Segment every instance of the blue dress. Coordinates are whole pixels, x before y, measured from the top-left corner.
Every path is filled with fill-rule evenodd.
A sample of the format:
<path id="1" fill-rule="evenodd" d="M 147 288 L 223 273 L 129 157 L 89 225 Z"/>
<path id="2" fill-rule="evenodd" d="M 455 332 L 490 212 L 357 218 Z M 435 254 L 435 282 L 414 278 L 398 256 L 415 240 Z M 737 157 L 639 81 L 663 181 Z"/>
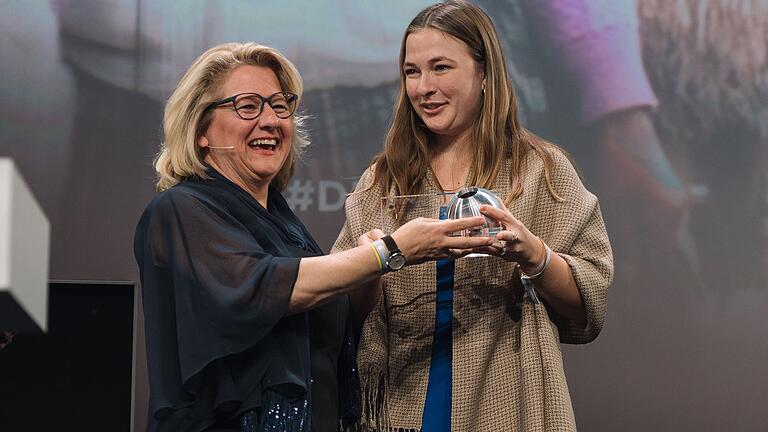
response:
<path id="1" fill-rule="evenodd" d="M 432 348 L 428 385 L 422 421 L 422 432 L 450 432 L 451 428 L 452 372 L 452 331 L 453 311 L 454 259 L 443 259 L 436 262 L 437 277 L 437 287 L 435 325 Z M 440 207 L 440 219 L 447 219 L 447 207 Z"/>

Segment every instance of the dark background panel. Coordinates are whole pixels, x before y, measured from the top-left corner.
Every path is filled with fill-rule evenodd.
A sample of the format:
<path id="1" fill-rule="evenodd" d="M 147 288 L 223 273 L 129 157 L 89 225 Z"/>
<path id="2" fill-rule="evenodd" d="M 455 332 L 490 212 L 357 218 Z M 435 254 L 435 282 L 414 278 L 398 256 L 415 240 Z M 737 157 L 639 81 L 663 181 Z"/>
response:
<path id="1" fill-rule="evenodd" d="M 66 281 L 49 284 L 48 332 L 44 334 L 23 332 L 15 335 L 9 345 L 0 352 L 0 431 L 78 430 L 83 431 L 129 431 L 131 426 L 133 371 L 134 284 L 130 283 Z"/>

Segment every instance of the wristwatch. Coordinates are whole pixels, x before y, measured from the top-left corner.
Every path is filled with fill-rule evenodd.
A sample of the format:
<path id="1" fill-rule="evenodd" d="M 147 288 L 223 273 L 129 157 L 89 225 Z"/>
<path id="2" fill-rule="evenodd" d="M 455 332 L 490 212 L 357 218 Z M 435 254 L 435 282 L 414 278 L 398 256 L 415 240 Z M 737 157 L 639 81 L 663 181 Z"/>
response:
<path id="1" fill-rule="evenodd" d="M 402 269 L 405 265 L 406 261 L 405 257 L 399 249 L 395 241 L 389 234 L 381 238 L 388 250 L 389 254 L 386 260 L 385 264 L 389 271 L 394 271 Z"/>

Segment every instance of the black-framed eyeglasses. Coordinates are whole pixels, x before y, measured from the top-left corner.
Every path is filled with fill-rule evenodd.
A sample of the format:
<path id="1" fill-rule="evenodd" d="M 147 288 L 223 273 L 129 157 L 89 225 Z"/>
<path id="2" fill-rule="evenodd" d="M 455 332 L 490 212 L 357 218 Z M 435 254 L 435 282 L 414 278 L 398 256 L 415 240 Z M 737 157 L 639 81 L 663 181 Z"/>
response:
<path id="1" fill-rule="evenodd" d="M 256 93 L 242 93 L 217 101 L 213 102 L 206 107 L 205 111 L 211 110 L 225 104 L 232 102 L 235 111 L 239 117 L 245 120 L 251 120 L 257 118 L 262 112 L 265 103 L 269 105 L 273 110 L 278 118 L 285 119 L 291 116 L 295 111 L 298 101 L 298 96 L 290 92 L 277 92 L 266 98 Z"/>

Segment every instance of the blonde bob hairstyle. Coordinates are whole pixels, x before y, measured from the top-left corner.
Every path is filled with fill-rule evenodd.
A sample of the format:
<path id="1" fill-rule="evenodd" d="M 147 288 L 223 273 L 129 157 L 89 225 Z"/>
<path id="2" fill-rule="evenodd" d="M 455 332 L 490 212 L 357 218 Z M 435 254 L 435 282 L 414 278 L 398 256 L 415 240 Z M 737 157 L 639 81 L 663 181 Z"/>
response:
<path id="1" fill-rule="evenodd" d="M 475 126 L 470 137 L 477 151 L 473 155 L 467 184 L 490 188 L 496 179 L 501 165 L 509 157 L 513 166 L 510 179 L 511 194 L 503 199 L 507 205 L 523 192 L 524 158 L 531 149 L 543 159 L 545 176 L 549 190 L 556 199 L 560 199 L 552 187 L 551 176 L 553 161 L 551 153 L 557 147 L 539 138 L 520 125 L 517 112 L 517 98 L 511 83 L 499 39 L 492 21 L 484 11 L 474 4 L 464 1 L 449 1 L 430 6 L 421 11 L 408 26 L 402 40 L 399 60 L 400 70 L 400 84 L 398 98 L 382 151 L 371 161 L 374 168 L 374 183 L 385 191 L 397 195 L 409 195 L 417 193 L 421 182 L 430 172 L 430 158 L 433 135 L 413 108 L 406 93 L 405 74 L 402 66 L 405 60 L 407 39 L 410 34 L 428 28 L 436 29 L 460 41 L 468 47 L 470 54 L 484 74 L 486 86 Z"/>
<path id="2" fill-rule="evenodd" d="M 213 114 L 205 108 L 212 102 L 228 95 L 217 94 L 223 82 L 231 71 L 242 65 L 265 66 L 275 73 L 282 90 L 297 94 L 301 100 L 303 89 L 301 77 L 293 64 L 275 49 L 250 42 L 246 43 L 227 43 L 210 48 L 196 59 L 181 79 L 165 106 L 163 125 L 164 138 L 154 164 L 158 177 L 156 187 L 158 191 L 163 191 L 191 176 L 206 177 L 203 160 L 208 150 L 197 146 L 198 139 L 208 128 Z M 292 176 L 305 147 L 309 144 L 306 132 L 303 128 L 303 117 L 295 113 L 292 117 L 294 130 L 293 139 L 288 157 L 271 183 L 280 191 L 284 190 Z"/>

